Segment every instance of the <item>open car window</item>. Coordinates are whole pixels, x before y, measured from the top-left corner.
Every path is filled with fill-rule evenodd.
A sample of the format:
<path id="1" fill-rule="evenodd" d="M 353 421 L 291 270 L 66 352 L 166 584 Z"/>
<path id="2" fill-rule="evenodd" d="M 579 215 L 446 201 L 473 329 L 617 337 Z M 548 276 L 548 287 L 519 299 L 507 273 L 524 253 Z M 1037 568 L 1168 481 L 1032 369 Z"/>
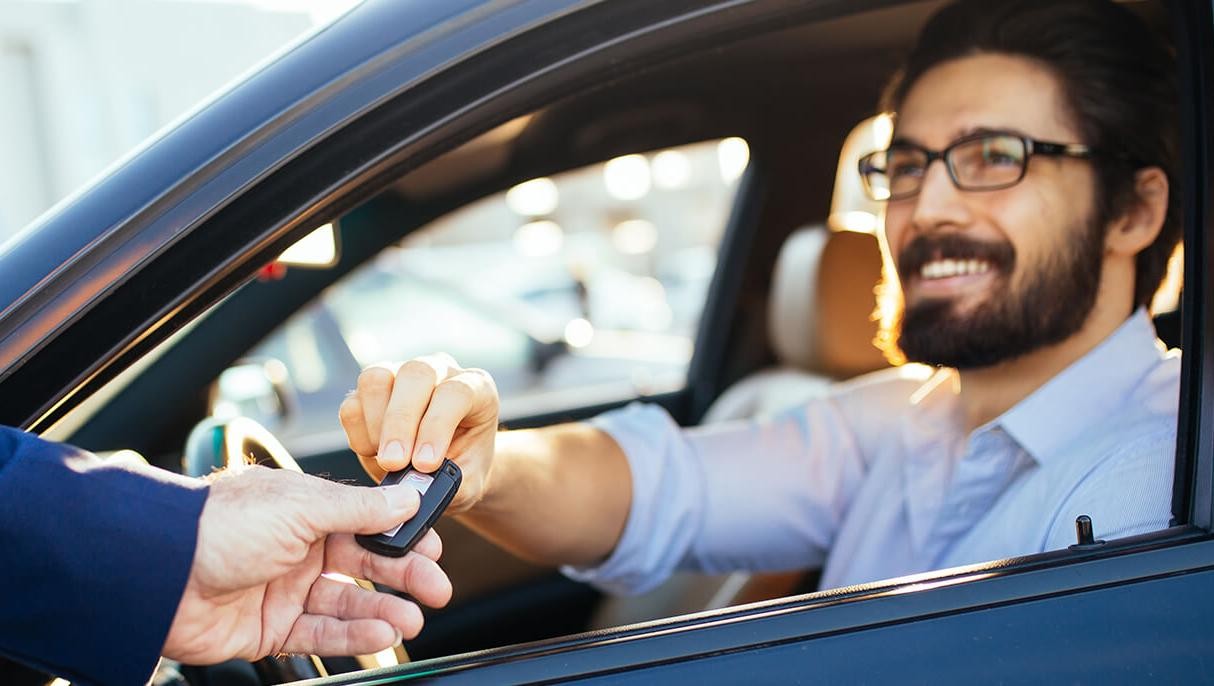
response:
<path id="1" fill-rule="evenodd" d="M 623 157 L 525 182 L 472 203 L 414 231 L 336 283 L 247 354 L 250 362 L 274 367 L 281 399 L 268 396 L 269 387 L 235 368 L 220 377 L 213 406 L 216 416 L 250 415 L 275 430 L 287 444 L 318 429 L 336 429 L 336 408 L 362 368 L 439 352 L 449 353 L 463 365 L 484 368 L 493 375 L 501 396 L 503 421 L 678 390 L 685 386 L 698 324 L 739 179 L 749 159 L 746 143 L 740 138 L 727 138 Z"/>

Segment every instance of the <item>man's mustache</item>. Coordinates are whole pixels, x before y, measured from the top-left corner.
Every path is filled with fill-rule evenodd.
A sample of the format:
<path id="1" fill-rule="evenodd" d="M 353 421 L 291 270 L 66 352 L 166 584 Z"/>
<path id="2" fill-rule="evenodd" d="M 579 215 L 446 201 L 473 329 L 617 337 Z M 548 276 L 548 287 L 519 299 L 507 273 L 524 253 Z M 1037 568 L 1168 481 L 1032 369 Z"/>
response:
<path id="1" fill-rule="evenodd" d="M 1010 271 L 1015 261 L 1015 250 L 1008 241 L 979 241 L 957 233 L 918 235 L 897 255 L 896 264 L 899 275 L 904 279 L 910 276 L 918 274 L 924 265 L 932 261 L 943 259 L 962 260 L 981 260 L 990 263 L 995 269 L 1006 273 Z"/>

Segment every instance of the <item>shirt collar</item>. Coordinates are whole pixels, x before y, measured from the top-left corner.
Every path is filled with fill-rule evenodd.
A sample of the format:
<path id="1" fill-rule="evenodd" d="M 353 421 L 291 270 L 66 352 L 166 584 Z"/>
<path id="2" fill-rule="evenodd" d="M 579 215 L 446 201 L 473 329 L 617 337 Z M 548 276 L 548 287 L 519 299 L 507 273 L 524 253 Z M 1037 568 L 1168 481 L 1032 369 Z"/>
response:
<path id="1" fill-rule="evenodd" d="M 1102 420 L 1126 400 L 1140 381 L 1163 357 L 1164 351 L 1157 341 L 1154 326 L 1145 308 L 1140 308 L 1101 343 L 991 423 L 1000 426 L 1038 463 L 1044 464 L 1057 457 L 1076 436 L 1090 429 L 1093 422 Z"/>

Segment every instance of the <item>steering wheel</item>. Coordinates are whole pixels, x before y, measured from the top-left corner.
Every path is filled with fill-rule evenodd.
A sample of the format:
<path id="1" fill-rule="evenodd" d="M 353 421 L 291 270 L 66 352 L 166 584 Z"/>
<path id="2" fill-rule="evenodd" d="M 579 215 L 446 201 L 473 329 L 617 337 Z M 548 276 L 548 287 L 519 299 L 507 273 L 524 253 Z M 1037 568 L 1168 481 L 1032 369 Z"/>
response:
<path id="1" fill-rule="evenodd" d="M 258 422 L 243 416 L 224 420 L 209 416 L 197 425 L 189 435 L 183 457 L 184 472 L 191 476 L 203 476 L 235 464 L 254 464 L 302 473 L 300 466 L 275 436 Z M 263 683 L 280 683 L 328 675 L 319 657 L 301 655 L 268 656 L 252 663 Z M 354 656 L 354 660 L 364 669 L 392 665 L 386 652 L 375 655 Z M 400 645 L 393 650 L 396 665 L 407 662 L 408 656 Z M 359 585 L 370 590 L 375 590 L 370 581 L 354 580 Z"/>

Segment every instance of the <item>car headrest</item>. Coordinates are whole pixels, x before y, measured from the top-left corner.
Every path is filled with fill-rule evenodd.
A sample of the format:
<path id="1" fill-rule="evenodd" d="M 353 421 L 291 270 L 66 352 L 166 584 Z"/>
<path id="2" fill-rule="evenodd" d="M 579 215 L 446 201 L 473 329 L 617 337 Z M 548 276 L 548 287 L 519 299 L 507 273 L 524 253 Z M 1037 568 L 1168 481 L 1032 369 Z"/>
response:
<path id="1" fill-rule="evenodd" d="M 768 305 L 768 328 L 773 349 L 782 364 L 834 378 L 846 378 L 887 366 L 885 359 L 873 344 L 878 328 L 871 316 L 875 308 L 874 290 L 881 275 L 881 255 L 875 236 L 853 232 L 833 232 L 819 225 L 798 229 L 785 241 L 775 265 Z"/>

